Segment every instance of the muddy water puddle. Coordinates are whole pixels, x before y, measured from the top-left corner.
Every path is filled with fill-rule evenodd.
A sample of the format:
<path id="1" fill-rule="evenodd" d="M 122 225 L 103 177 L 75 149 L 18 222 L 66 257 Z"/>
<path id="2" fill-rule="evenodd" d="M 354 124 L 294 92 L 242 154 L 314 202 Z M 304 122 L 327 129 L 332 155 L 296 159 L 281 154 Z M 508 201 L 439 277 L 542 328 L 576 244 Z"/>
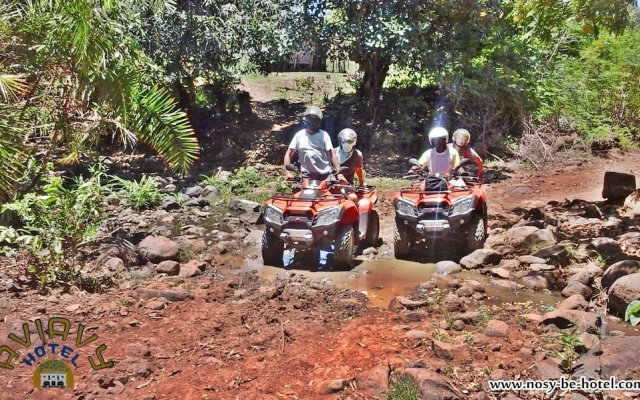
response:
<path id="1" fill-rule="evenodd" d="M 272 280 L 278 275 L 288 271 L 305 276 L 317 281 L 333 284 L 337 287 L 356 290 L 366 295 L 369 300 L 369 304 L 376 307 L 387 308 L 390 302 L 395 296 L 404 295 L 409 295 L 415 292 L 417 286 L 430 280 L 434 273 L 435 265 L 431 264 L 391 259 L 384 259 L 360 261 L 352 270 L 346 271 L 310 271 L 309 269 L 281 268 L 263 265 L 260 259 L 248 261 L 245 265 L 244 269 L 257 272 L 260 276 L 268 280 Z M 488 305 L 518 304 L 535 309 L 543 313 L 557 308 L 558 303 L 564 299 L 559 293 L 549 292 L 535 292 L 528 290 L 515 291 L 490 285 L 488 276 L 471 271 L 465 271 L 453 276 L 460 278 L 478 281 L 482 283 L 488 297 L 485 302 Z M 629 335 L 640 335 L 640 331 L 623 322 L 608 320 L 609 329 L 622 331 Z"/>

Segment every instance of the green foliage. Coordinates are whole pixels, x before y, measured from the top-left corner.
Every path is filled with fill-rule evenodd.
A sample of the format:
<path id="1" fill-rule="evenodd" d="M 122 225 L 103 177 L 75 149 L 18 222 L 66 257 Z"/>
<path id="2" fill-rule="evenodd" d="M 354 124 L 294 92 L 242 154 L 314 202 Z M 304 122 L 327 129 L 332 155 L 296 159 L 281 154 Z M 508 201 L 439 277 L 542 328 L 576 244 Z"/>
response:
<path id="1" fill-rule="evenodd" d="M 21 198 L 4 205 L 1 209 L 15 212 L 24 226 L 17 229 L 0 225 L 0 242 L 5 243 L 4 251 L 11 253 L 19 252 L 27 256 L 28 273 L 35 277 L 41 288 L 60 279 L 76 280 L 79 278 L 76 257 L 79 248 L 93 240 L 97 234 L 97 230 L 103 219 L 103 200 L 108 191 L 104 183 L 104 171 L 100 168 L 94 168 L 92 176 L 87 179 L 81 177 L 66 179 L 52 175 L 47 177 L 40 193 L 28 193 Z"/>
<path id="2" fill-rule="evenodd" d="M 38 162 L 43 165 L 48 161 L 77 162 L 106 137 L 111 137 L 127 146 L 134 146 L 139 139 L 150 145 L 164 158 L 169 168 L 185 174 L 199 153 L 197 140 L 185 115 L 165 90 L 155 84 L 162 78 L 157 68 L 141 50 L 139 38 L 131 33 L 141 26 L 141 15 L 151 15 L 171 7 L 172 1 L 137 1 L 83 0 L 61 1 L 35 0 L 27 2 L 4 2 L 0 7 L 0 142 L 1 192 L 7 192 L 24 174 L 24 138 L 46 137 L 48 146 L 40 151 Z M 17 156 L 12 164 L 7 162 L 13 154 Z"/>
<path id="3" fill-rule="evenodd" d="M 410 377 L 402 375 L 392 382 L 390 390 L 383 394 L 387 400 L 417 400 L 421 398 L 421 393 L 420 388 L 416 381 Z"/>
<path id="4" fill-rule="evenodd" d="M 640 52 L 640 26 L 632 26 L 625 33 L 617 35 L 603 33 L 597 38 L 583 41 L 578 49 L 570 48 L 555 56 L 555 62 L 546 67 L 544 77 L 537 89 L 536 95 L 540 103 L 536 116 L 540 120 L 562 121 L 565 130 L 573 130 L 580 134 L 585 144 L 589 146 L 630 148 L 638 145 L 640 136 L 640 83 L 637 79 L 640 69 L 637 56 Z"/>
<path id="5" fill-rule="evenodd" d="M 155 180 L 151 177 L 144 175 L 139 181 L 131 181 L 116 177 L 112 177 L 112 183 L 119 196 L 123 198 L 127 204 L 137 210 L 143 210 L 153 208 L 160 204 L 162 201 L 164 196 L 159 189 Z"/>
<path id="6" fill-rule="evenodd" d="M 579 346 L 583 344 L 581 340 L 577 329 L 573 329 L 572 331 L 568 333 L 564 332 L 559 335 L 558 340 L 562 347 L 558 355 L 561 360 L 561 365 L 565 371 L 570 370 L 574 362 L 578 359 L 578 355 L 575 350 Z"/>
<path id="7" fill-rule="evenodd" d="M 640 323 L 640 300 L 635 300 L 630 302 L 626 309 L 625 314 L 625 321 L 630 322 L 634 327 Z"/>

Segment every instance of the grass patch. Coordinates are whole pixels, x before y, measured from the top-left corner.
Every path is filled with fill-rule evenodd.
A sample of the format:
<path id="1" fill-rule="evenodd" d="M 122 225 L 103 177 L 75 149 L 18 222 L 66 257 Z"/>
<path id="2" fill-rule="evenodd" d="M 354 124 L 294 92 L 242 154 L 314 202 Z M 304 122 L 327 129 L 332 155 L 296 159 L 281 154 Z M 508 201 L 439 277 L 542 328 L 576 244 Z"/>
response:
<path id="1" fill-rule="evenodd" d="M 378 177 L 376 178 L 369 178 L 365 179 L 366 183 L 369 185 L 375 186 L 377 190 L 381 191 L 388 190 L 397 190 L 410 186 L 407 180 L 388 178 Z"/>
<path id="2" fill-rule="evenodd" d="M 118 195 L 123 198 L 128 205 L 139 211 L 156 207 L 162 202 L 164 196 L 158 187 L 156 181 L 151 177 L 144 175 L 139 181 L 131 181 L 116 177 L 112 177 L 112 183 Z"/>
<path id="3" fill-rule="evenodd" d="M 415 380 L 408 376 L 402 375 L 393 381 L 391 385 L 391 389 L 383 394 L 387 400 L 417 400 L 421 398 L 421 393 L 420 388 L 418 384 Z"/>

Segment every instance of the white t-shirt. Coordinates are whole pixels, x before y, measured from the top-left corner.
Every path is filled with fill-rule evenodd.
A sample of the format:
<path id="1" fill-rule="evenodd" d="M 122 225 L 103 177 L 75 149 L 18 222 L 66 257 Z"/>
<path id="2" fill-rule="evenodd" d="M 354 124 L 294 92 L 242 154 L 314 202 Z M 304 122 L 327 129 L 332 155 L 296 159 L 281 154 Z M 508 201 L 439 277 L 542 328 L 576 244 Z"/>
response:
<path id="1" fill-rule="evenodd" d="M 448 146 L 447 146 L 446 150 L 439 154 L 434 148 L 428 150 L 422 155 L 418 161 L 420 165 L 428 167 L 430 173 L 435 174 L 440 174 L 442 175 L 449 174 L 453 168 L 459 164 L 459 156 L 456 150 Z"/>
<path id="2" fill-rule="evenodd" d="M 289 146 L 289 149 L 293 149 L 298 152 L 298 156 L 303 176 L 310 173 L 325 174 L 331 173 L 331 161 L 327 152 L 333 149 L 330 137 L 327 132 L 320 130 L 312 135 L 309 134 L 305 128 L 296 133 Z"/>

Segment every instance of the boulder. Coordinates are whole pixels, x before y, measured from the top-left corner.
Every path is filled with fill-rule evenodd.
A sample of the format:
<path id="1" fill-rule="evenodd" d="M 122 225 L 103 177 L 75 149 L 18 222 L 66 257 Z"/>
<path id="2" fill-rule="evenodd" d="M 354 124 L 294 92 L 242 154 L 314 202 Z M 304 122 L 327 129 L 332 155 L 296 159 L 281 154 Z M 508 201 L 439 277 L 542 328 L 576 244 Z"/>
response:
<path id="1" fill-rule="evenodd" d="M 592 272 L 590 271 L 585 270 L 581 270 L 570 276 L 567 280 L 569 282 L 578 282 L 582 284 L 583 285 L 590 285 L 592 281 L 594 276 Z"/>
<path id="2" fill-rule="evenodd" d="M 570 296 L 564 300 L 558 305 L 558 309 L 582 310 L 586 310 L 588 306 L 587 302 L 583 296 L 579 294 L 575 294 Z"/>
<path id="3" fill-rule="evenodd" d="M 341 391 L 349 386 L 350 380 L 346 379 L 333 379 L 331 380 L 327 380 L 316 383 L 314 387 L 317 394 L 326 395 L 336 393 Z"/>
<path id="4" fill-rule="evenodd" d="M 214 249 L 217 253 L 223 255 L 221 254 L 233 253 L 239 251 L 242 247 L 242 246 L 239 242 L 235 241 L 230 241 L 224 240 L 214 245 Z"/>
<path id="5" fill-rule="evenodd" d="M 640 232 L 629 232 L 619 236 L 617 239 L 623 251 L 628 254 L 633 254 L 640 255 Z"/>
<path id="6" fill-rule="evenodd" d="M 508 270 L 518 270 L 520 266 L 521 263 L 517 260 L 511 259 L 505 259 L 501 260 L 498 266 L 499 267 Z"/>
<path id="7" fill-rule="evenodd" d="M 616 263 L 608 267 L 604 273 L 601 280 L 601 284 L 603 288 L 607 289 L 612 286 L 615 281 L 624 276 L 635 273 L 639 272 L 640 268 L 640 261 L 632 260 L 624 260 Z"/>
<path id="8" fill-rule="evenodd" d="M 593 334 L 586 332 L 582 332 L 579 336 L 580 342 L 581 340 L 581 345 L 577 346 L 580 353 L 585 353 L 588 351 L 598 347 L 600 343 L 600 338 Z"/>
<path id="9" fill-rule="evenodd" d="M 389 384 L 390 369 L 388 365 L 380 365 L 358 374 L 355 379 L 358 392 L 368 397 L 372 397 L 379 396 L 388 390 Z"/>
<path id="10" fill-rule="evenodd" d="M 598 320 L 602 317 L 595 313 L 577 310 L 558 309 L 544 314 L 542 324 L 547 325 L 552 324 L 561 329 L 564 329 L 572 327 L 576 325 L 584 329 L 597 328 L 598 324 Z"/>
<path id="11" fill-rule="evenodd" d="M 604 217 L 603 216 L 602 212 L 598 206 L 592 203 L 585 203 L 582 208 L 583 216 L 583 217 L 588 218 L 594 218 L 601 219 Z"/>
<path id="12" fill-rule="evenodd" d="M 199 186 L 194 186 L 192 187 L 186 188 L 184 192 L 187 196 L 192 197 L 196 197 L 200 196 L 203 192 L 203 188 Z"/>
<path id="13" fill-rule="evenodd" d="M 562 296 L 569 297 L 575 295 L 581 295 L 586 299 L 590 299 L 593 293 L 593 289 L 577 281 L 570 281 L 567 285 L 562 291 Z"/>
<path id="14" fill-rule="evenodd" d="M 161 208 L 167 211 L 171 211 L 176 210 L 181 208 L 180 204 L 177 202 L 172 198 L 166 198 L 162 201 L 161 206 Z"/>
<path id="15" fill-rule="evenodd" d="M 597 346 L 584 355 L 576 362 L 577 368 L 574 373 L 574 377 L 584 377 L 592 379 L 607 379 L 614 376 L 617 380 L 635 380 L 640 379 L 640 350 L 640 336 L 620 336 L 616 337 L 604 337 Z"/>
<path id="16" fill-rule="evenodd" d="M 618 260 L 622 254 L 622 251 L 619 244 L 613 239 L 605 237 L 601 237 L 593 240 L 587 248 L 595 252 L 609 262 L 614 262 Z"/>
<path id="17" fill-rule="evenodd" d="M 538 291 L 538 290 L 549 289 L 557 286 L 557 275 L 555 271 L 539 272 L 532 271 L 526 274 L 522 279 L 522 284 L 530 289 Z"/>
<path id="18" fill-rule="evenodd" d="M 567 266 L 569 263 L 569 258 L 567 250 L 565 246 L 560 244 L 548 247 L 535 251 L 531 256 L 538 257 L 544 259 L 547 263 L 551 263 L 555 265 Z"/>
<path id="19" fill-rule="evenodd" d="M 164 236 L 148 236 L 139 243 L 138 248 L 138 254 L 145 260 L 152 262 L 160 262 L 166 260 L 173 260 L 178 256 L 179 248 L 178 244 L 174 241 Z"/>
<path id="20" fill-rule="evenodd" d="M 630 174 L 609 171 L 605 172 L 602 197 L 606 199 L 624 199 L 636 190 L 636 185 L 635 176 Z"/>
<path id="21" fill-rule="evenodd" d="M 521 286 L 516 282 L 510 280 L 498 279 L 491 279 L 489 282 L 490 285 L 498 288 L 510 290 L 516 290 L 520 289 Z"/>
<path id="22" fill-rule="evenodd" d="M 550 229 L 538 229 L 533 233 L 524 238 L 523 243 L 531 247 L 549 246 L 554 245 L 557 243 L 555 236 Z"/>
<path id="23" fill-rule="evenodd" d="M 510 329 L 508 324 L 502 321 L 498 320 L 490 320 L 486 326 L 484 334 L 489 337 L 500 337 L 504 338 L 509 336 L 509 329 Z"/>
<path id="24" fill-rule="evenodd" d="M 168 275 L 177 275 L 179 271 L 180 267 L 178 262 L 176 261 L 167 260 L 159 263 L 156 267 L 156 273 L 164 273 Z"/>
<path id="25" fill-rule="evenodd" d="M 389 310 L 397 311 L 403 309 L 415 309 L 426 306 L 430 303 L 426 300 L 411 300 L 410 298 L 403 296 L 395 296 L 391 301 L 388 307 Z"/>
<path id="26" fill-rule="evenodd" d="M 232 210 L 246 212 L 259 212 L 261 208 L 261 204 L 251 201 L 243 199 L 233 199 L 230 203 L 230 207 Z"/>
<path id="27" fill-rule="evenodd" d="M 502 258 L 501 254 L 494 250 L 490 249 L 479 249 L 466 256 L 461 259 L 460 263 L 464 268 L 469 269 L 476 269 L 489 264 L 496 264 L 500 262 Z"/>
<path id="28" fill-rule="evenodd" d="M 636 190 L 628 196 L 625 200 L 624 204 L 624 208 L 626 212 L 632 215 L 640 215 L 640 190 Z"/>
<path id="29" fill-rule="evenodd" d="M 458 361 L 466 359 L 470 357 L 470 353 L 469 348 L 466 344 L 459 344 L 447 343 L 437 340 L 433 340 L 432 348 L 436 357 L 444 360 L 451 361 L 455 360 Z"/>
<path id="30" fill-rule="evenodd" d="M 206 267 L 206 263 L 196 260 L 191 260 L 184 264 L 180 264 L 179 275 L 181 277 L 194 277 L 200 275 Z"/>
<path id="31" fill-rule="evenodd" d="M 506 239 L 511 243 L 515 245 L 520 245 L 525 239 L 527 237 L 539 230 L 539 228 L 532 226 L 516 226 L 518 227 L 513 227 L 508 230 L 505 234 Z"/>
<path id="32" fill-rule="evenodd" d="M 435 270 L 434 275 L 447 275 L 456 273 L 462 270 L 461 265 L 452 261 L 438 261 L 435 266 Z"/>
<path id="33" fill-rule="evenodd" d="M 622 277 L 616 280 L 611 286 L 609 290 L 609 301 L 608 305 L 611 312 L 620 316 L 623 316 L 629 303 L 634 300 L 640 300 L 640 273 L 634 273 Z"/>
<path id="34" fill-rule="evenodd" d="M 192 299 L 192 296 L 187 292 L 164 290 L 159 290 L 143 288 L 137 288 L 134 292 L 132 297 L 143 300 L 147 300 L 153 298 L 158 298 L 162 297 L 170 301 L 182 301 Z"/>
<path id="35" fill-rule="evenodd" d="M 420 399 L 425 400 L 453 400 L 462 399 L 462 396 L 454 389 L 445 376 L 424 368 L 407 368 L 399 370 L 399 375 L 407 376 L 415 380 L 419 387 L 422 394 Z"/>
<path id="36" fill-rule="evenodd" d="M 517 261 L 520 263 L 525 264 L 545 264 L 546 262 L 545 258 L 536 257 L 529 255 L 525 255 L 518 257 Z"/>
<path id="37" fill-rule="evenodd" d="M 498 267 L 490 269 L 490 273 L 491 275 L 504 279 L 509 279 L 511 276 L 511 272 L 508 270 L 504 268 Z"/>
<path id="38" fill-rule="evenodd" d="M 529 267 L 529 271 L 536 272 L 554 271 L 556 268 L 555 266 L 544 263 L 542 264 L 530 264 Z"/>
<path id="39" fill-rule="evenodd" d="M 220 193 L 219 189 L 216 187 L 212 185 L 206 185 L 203 190 L 201 195 L 209 199 L 213 199 L 219 197 Z"/>
<path id="40" fill-rule="evenodd" d="M 535 363 L 529 370 L 529 378 L 537 380 L 557 380 L 563 375 L 561 369 L 557 363 L 547 359 Z"/>

